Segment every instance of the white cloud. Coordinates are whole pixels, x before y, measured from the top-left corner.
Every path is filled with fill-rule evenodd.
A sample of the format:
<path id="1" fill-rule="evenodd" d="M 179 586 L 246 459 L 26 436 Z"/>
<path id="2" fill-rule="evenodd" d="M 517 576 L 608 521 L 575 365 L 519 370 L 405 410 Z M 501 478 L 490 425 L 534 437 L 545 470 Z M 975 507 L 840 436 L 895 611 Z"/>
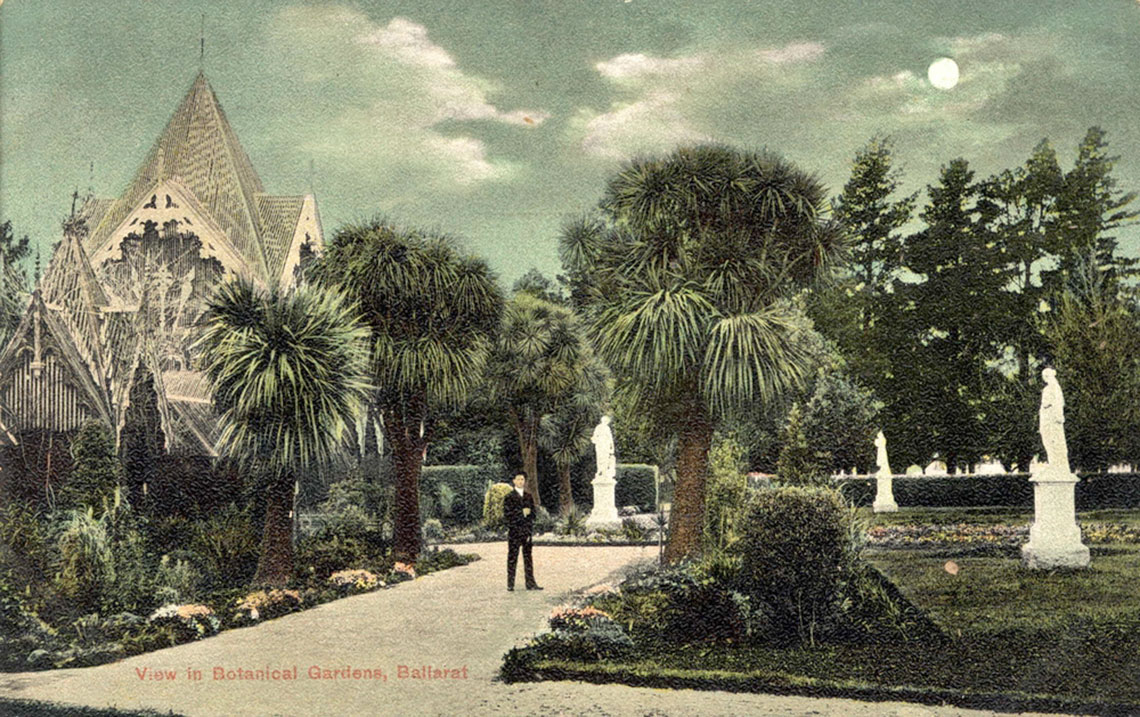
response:
<path id="1" fill-rule="evenodd" d="M 622 54 L 610 60 L 597 63 L 595 67 L 602 76 L 612 79 L 641 78 L 653 75 L 670 75 L 675 76 L 683 74 L 700 67 L 705 60 L 700 56 L 686 57 L 674 59 L 653 57 L 639 53 L 635 54 Z"/>
<path id="2" fill-rule="evenodd" d="M 695 142 L 709 138 L 690 124 L 675 94 L 659 90 L 637 101 L 616 106 L 604 114 L 586 114 L 579 119 L 582 135 L 581 146 L 587 154 L 613 159 L 621 159 L 634 154 L 667 150 L 680 143 Z"/>
<path id="3" fill-rule="evenodd" d="M 793 43 L 777 48 L 758 51 L 760 58 L 767 62 L 779 65 L 814 61 L 822 57 L 825 52 L 825 47 L 817 42 L 803 42 L 799 43 Z"/>
<path id="4" fill-rule="evenodd" d="M 455 62 L 446 50 L 430 41 L 425 27 L 402 18 L 393 18 L 388 25 L 360 35 L 358 41 L 381 49 L 392 57 L 410 65 L 434 68 L 450 68 L 455 66 Z"/>
<path id="5" fill-rule="evenodd" d="M 703 52 L 669 58 L 637 53 L 625 53 L 595 64 L 595 70 L 623 96 L 603 112 L 584 108 L 569 126 L 573 136 L 588 155 L 609 159 L 624 158 L 640 153 L 667 151 L 678 144 L 712 140 L 722 119 L 711 115 L 711 106 L 742 89 L 749 92 L 779 91 L 802 85 L 809 77 L 811 64 L 825 54 L 825 46 L 817 42 L 797 42 L 778 47 L 747 47 L 718 52 Z"/>
<path id="6" fill-rule="evenodd" d="M 394 185 L 406 186 L 409 174 L 440 189 L 456 189 L 512 175 L 515 165 L 493 156 L 486 143 L 454 123 L 478 121 L 525 127 L 541 125 L 550 115 L 537 109 L 502 108 L 494 101 L 501 88 L 494 82 L 464 70 L 448 50 L 433 40 L 427 27 L 400 16 L 378 24 L 360 11 L 339 5 L 289 7 L 278 13 L 271 24 L 270 45 L 283 49 L 276 60 L 289 66 L 294 76 L 315 90 L 309 94 L 340 97 L 336 105 L 312 108 L 321 118 L 314 136 L 290 139 L 326 163 L 356 166 L 372 165 Z M 295 126 L 281 131 L 297 132 Z"/>

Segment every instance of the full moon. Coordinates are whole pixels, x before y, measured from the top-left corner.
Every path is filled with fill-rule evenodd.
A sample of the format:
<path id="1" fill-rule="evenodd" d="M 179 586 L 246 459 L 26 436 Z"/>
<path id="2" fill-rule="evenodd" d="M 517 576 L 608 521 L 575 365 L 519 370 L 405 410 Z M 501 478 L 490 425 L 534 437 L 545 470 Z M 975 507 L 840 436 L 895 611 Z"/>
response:
<path id="1" fill-rule="evenodd" d="M 952 89 L 958 83 L 959 77 L 959 69 L 957 64 L 953 59 L 947 58 L 941 58 L 936 60 L 929 66 L 927 75 L 930 82 L 934 87 L 944 90 Z"/>

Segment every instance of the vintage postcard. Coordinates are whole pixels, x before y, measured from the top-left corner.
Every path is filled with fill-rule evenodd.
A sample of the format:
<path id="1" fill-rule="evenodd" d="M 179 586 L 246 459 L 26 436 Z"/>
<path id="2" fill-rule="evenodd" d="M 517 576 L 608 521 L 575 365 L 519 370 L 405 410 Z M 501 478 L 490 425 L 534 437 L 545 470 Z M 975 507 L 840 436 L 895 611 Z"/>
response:
<path id="1" fill-rule="evenodd" d="M 1140 714 L 1140 2 L 941 2 L 592 0 L 511 2 L 414 0 L 0 0 L 0 715 L 786 715 Z"/>

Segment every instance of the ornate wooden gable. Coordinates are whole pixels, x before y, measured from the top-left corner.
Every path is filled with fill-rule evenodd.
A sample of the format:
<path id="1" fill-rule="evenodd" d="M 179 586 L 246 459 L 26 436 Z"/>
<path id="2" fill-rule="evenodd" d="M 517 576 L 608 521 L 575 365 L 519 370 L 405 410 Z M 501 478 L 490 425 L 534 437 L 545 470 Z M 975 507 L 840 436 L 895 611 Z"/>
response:
<path id="1" fill-rule="evenodd" d="M 304 258 L 324 249 L 320 220 L 313 196 L 268 196 L 205 77 L 200 72 L 127 188 L 117 200 L 89 198 L 65 226 L 64 235 L 19 330 L 0 355 L 0 421 L 15 433 L 32 428 L 70 431 L 92 418 L 105 421 L 120 436 L 135 403 L 143 399 L 160 418 L 167 450 L 210 456 L 218 428 L 204 381 L 194 370 L 194 327 L 215 287 L 223 280 L 239 275 L 260 284 L 292 284 Z"/>

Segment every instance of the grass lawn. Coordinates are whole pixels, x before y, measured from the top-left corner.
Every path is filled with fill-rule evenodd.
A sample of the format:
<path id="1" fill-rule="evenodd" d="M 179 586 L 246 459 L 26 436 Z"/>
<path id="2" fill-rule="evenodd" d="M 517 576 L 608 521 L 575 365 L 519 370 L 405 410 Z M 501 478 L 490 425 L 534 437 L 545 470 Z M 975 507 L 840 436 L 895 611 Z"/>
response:
<path id="1" fill-rule="evenodd" d="M 1027 525 L 1033 522 L 1032 509 L 991 507 L 973 508 L 952 508 L 904 507 L 894 513 L 874 513 L 868 508 L 858 508 L 859 515 L 871 525 L 928 524 L 957 524 L 961 523 Z M 1140 527 L 1140 510 L 1096 510 L 1079 512 L 1077 516 L 1079 523 L 1112 523 Z"/>
<path id="2" fill-rule="evenodd" d="M 982 557 L 940 549 L 867 550 L 866 557 L 945 632 L 945 639 L 792 648 L 709 645 L 641 651 L 624 663 L 538 663 L 541 678 L 564 678 L 750 691 L 849 696 L 865 699 L 899 699 L 1003 710 L 1076 711 L 1106 714 L 1140 714 L 1140 544 L 1114 543 L 1092 546 L 1092 564 L 1085 570 L 1028 571 L 1021 567 L 1016 549 Z M 1029 522 L 1031 514 L 1000 510 L 921 510 L 874 516 L 878 524 Z M 1101 511 L 1080 515 L 1081 522 L 1140 523 L 1138 511 Z M 957 575 L 946 571 L 947 560 L 957 563 Z"/>

